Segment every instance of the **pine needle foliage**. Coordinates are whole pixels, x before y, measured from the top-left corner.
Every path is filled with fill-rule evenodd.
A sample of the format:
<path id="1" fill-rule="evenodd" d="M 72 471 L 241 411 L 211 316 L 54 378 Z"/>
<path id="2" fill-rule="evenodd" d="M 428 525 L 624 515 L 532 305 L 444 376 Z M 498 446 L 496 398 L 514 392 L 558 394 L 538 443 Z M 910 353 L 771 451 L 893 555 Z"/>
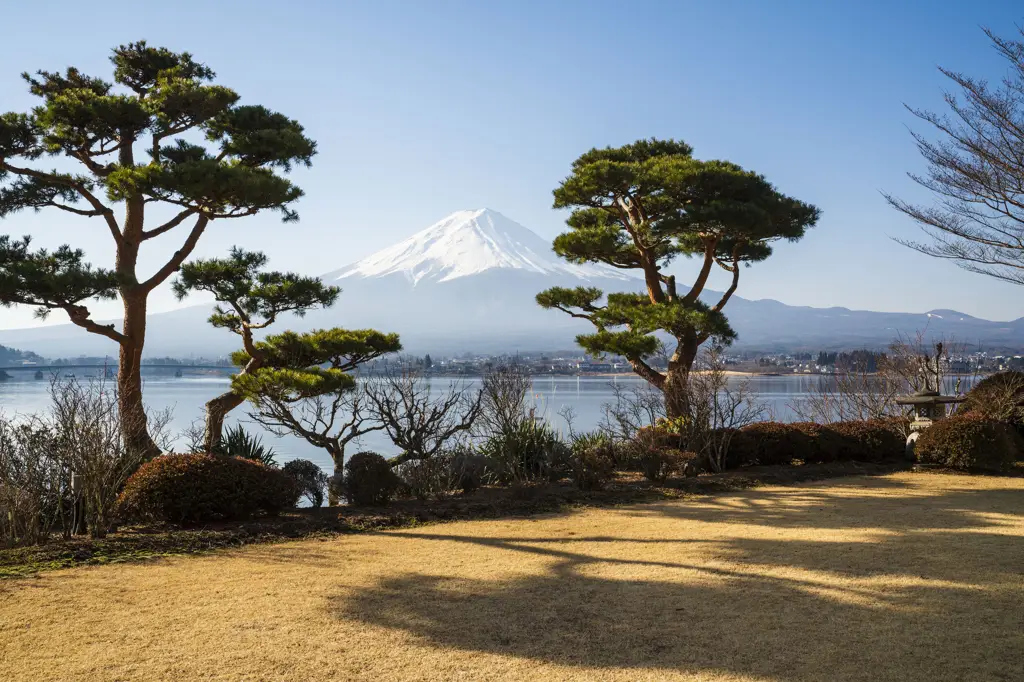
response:
<path id="1" fill-rule="evenodd" d="M 738 287 L 741 267 L 769 258 L 773 241 L 797 241 L 819 220 L 818 208 L 780 193 L 764 177 L 727 161 L 693 159 L 691 146 L 681 141 L 650 139 L 616 148 L 592 149 L 573 162 L 571 173 L 554 192 L 554 207 L 573 210 L 567 221 L 569 230 L 554 239 L 554 251 L 570 263 L 600 263 L 624 270 L 639 270 L 645 280 L 645 292 L 608 294 L 594 287 L 552 288 L 537 295 L 538 304 L 592 322 L 596 332 L 577 336 L 578 343 L 592 355 L 616 354 L 627 358 L 636 373 L 665 393 L 670 417 L 684 413 L 684 384 L 702 343 L 712 340 L 721 346 L 736 338 L 722 310 Z M 689 287 L 682 287 L 666 268 L 679 256 L 699 258 L 702 267 Z M 718 301 L 710 305 L 700 299 L 711 272 L 717 266 L 730 274 L 731 284 Z M 658 333 L 672 338 L 666 373 L 655 369 L 648 361 L 663 348 Z"/>
<path id="2" fill-rule="evenodd" d="M 309 166 L 317 148 L 298 122 L 258 104 L 242 104 L 236 91 L 214 82 L 215 73 L 187 52 L 176 52 L 141 41 L 115 47 L 111 56 L 112 80 L 88 75 L 76 68 L 22 74 L 30 93 L 40 101 L 31 111 L 0 113 L 0 219 L 24 210 L 61 212 L 96 221 L 109 233 L 117 252 L 112 269 L 94 267 L 85 261 L 82 251 L 67 244 L 55 250 L 32 250 L 30 238 L 0 238 L 0 305 L 22 304 L 35 307 L 40 317 L 59 309 L 84 330 L 107 337 L 120 345 L 119 394 L 126 424 L 144 424 L 139 365 L 145 342 L 145 317 L 147 296 L 183 265 L 211 223 L 250 216 L 266 210 L 278 211 L 286 222 L 298 219 L 294 206 L 303 191 L 283 175 L 296 166 Z M 94 321 L 86 304 L 90 299 L 118 297 L 123 300 L 125 315 L 120 329 Z M 163 240 L 168 256 L 154 271 L 140 274 L 137 264 L 146 242 L 171 233 L 180 233 L 175 245 Z M 132 445 L 155 455 L 158 450 L 143 425 L 129 435 Z"/>
<path id="3" fill-rule="evenodd" d="M 326 285 L 318 278 L 274 271 L 263 271 L 268 259 L 263 253 L 246 251 L 234 246 L 227 259 L 194 260 L 182 266 L 179 276 L 173 283 L 173 291 L 180 300 L 195 290 L 211 293 L 217 302 L 209 321 L 214 327 L 227 329 L 241 337 L 245 358 L 240 366 L 240 374 L 245 375 L 267 364 L 265 354 L 255 344 L 253 334 L 255 330 L 265 329 L 275 323 L 281 315 L 288 313 L 301 317 L 310 309 L 333 306 L 340 292 L 339 288 Z M 244 396 L 233 389 L 207 402 L 205 446 L 207 453 L 217 449 L 226 415 L 245 401 Z"/>

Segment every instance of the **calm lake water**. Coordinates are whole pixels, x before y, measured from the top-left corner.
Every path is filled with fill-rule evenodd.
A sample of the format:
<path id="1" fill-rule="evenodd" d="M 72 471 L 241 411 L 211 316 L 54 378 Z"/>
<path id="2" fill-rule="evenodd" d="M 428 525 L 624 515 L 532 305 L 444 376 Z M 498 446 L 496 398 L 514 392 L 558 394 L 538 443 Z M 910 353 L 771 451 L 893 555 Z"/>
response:
<path id="1" fill-rule="evenodd" d="M 575 414 L 574 429 L 580 431 L 595 429 L 603 416 L 603 406 L 614 401 L 613 384 L 630 389 L 646 385 L 639 378 L 627 375 L 609 377 L 539 377 L 533 381 L 533 396 L 538 408 L 558 430 L 567 431 L 567 425 L 558 412 L 570 406 Z M 227 390 L 230 382 L 226 376 L 189 376 L 179 377 L 154 375 L 144 377 L 144 396 L 147 406 L 154 409 L 172 408 L 173 414 L 172 431 L 178 434 L 193 421 L 204 417 L 203 405 L 211 398 Z M 793 419 L 792 405 L 806 398 L 809 389 L 818 385 L 821 376 L 749 376 L 751 388 L 777 420 Z M 16 371 L 11 379 L 0 382 L 0 411 L 9 414 L 47 411 L 49 405 L 48 380 L 34 380 L 32 372 Z M 264 441 L 277 451 L 279 463 L 300 457 L 311 460 L 329 471 L 333 465 L 326 453 L 293 436 L 278 437 L 264 432 Z M 382 431 L 365 435 L 358 447 L 349 446 L 349 454 L 366 448 L 389 456 L 398 452 Z M 229 423 L 242 422 L 252 431 L 261 431 L 261 427 L 248 421 L 245 405 L 231 413 Z M 441 390 L 447 388 L 451 379 L 435 377 L 431 381 Z M 464 386 L 478 385 L 478 380 L 466 379 Z M 81 371 L 77 376 L 83 381 L 87 373 Z M 730 380 L 737 383 L 745 378 L 735 377 Z"/>

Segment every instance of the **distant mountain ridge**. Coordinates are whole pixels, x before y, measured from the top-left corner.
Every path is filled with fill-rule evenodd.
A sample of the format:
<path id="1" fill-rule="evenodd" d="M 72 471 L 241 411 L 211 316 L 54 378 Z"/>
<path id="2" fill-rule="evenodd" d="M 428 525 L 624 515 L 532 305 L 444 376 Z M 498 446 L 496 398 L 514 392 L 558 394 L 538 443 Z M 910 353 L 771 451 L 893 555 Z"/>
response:
<path id="1" fill-rule="evenodd" d="M 538 307 L 533 297 L 550 286 L 595 286 L 609 292 L 642 290 L 643 281 L 628 272 L 599 264 L 570 265 L 556 256 L 545 239 L 499 213 L 486 209 L 456 212 L 396 244 L 323 276 L 325 282 L 342 286 L 343 292 L 335 308 L 312 312 L 304 318 L 285 317 L 271 331 L 336 326 L 398 332 L 407 351 L 417 353 L 501 352 L 572 349 L 575 335 L 592 330 L 587 322 Z M 888 313 L 788 305 L 771 299 L 753 300 L 734 295 L 724 311 L 739 336 L 734 348 L 770 351 L 882 348 L 898 336 L 924 331 L 984 348 L 1024 349 L 1024 319 L 996 323 L 951 310 L 940 309 L 922 313 Z M 211 307 L 203 305 L 149 316 L 146 356 L 218 355 L 236 349 L 238 337 L 205 323 Z M 51 357 L 114 353 L 114 343 L 69 325 L 0 331 L 0 342 Z M 719 292 L 705 291 L 701 298 L 712 304 L 721 296 Z"/>

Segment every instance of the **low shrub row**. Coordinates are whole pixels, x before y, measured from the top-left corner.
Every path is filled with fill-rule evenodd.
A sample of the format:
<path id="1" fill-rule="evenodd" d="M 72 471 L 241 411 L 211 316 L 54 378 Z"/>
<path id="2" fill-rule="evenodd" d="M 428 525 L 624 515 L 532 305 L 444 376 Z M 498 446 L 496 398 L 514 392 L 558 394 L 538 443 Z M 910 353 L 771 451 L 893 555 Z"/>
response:
<path id="1" fill-rule="evenodd" d="M 842 461 L 877 462 L 902 458 L 905 452 L 904 424 L 889 420 L 845 422 L 827 425 L 808 422 L 800 423 L 758 422 L 739 429 L 723 429 L 710 434 L 709 440 L 728 444 L 725 459 L 725 469 L 756 465 L 787 465 L 799 462 L 814 464 Z M 698 455 L 685 451 L 686 444 L 675 431 L 658 428 L 644 428 L 638 438 L 645 452 L 641 459 L 641 469 L 647 478 L 660 482 L 674 472 L 685 472 L 706 466 Z"/>
<path id="2" fill-rule="evenodd" d="M 567 478 L 583 491 L 603 488 L 624 465 L 638 469 L 651 481 L 662 482 L 671 476 L 691 476 L 708 467 L 707 459 L 684 449 L 677 433 L 647 428 L 634 443 L 618 443 L 601 434 L 577 435 L 569 445 L 547 426 L 530 424 L 517 432 L 487 441 L 478 454 L 471 450 L 448 451 L 427 459 L 408 461 L 397 466 L 377 453 L 362 452 L 349 457 L 339 491 L 354 505 L 380 505 L 402 495 L 432 501 L 459 492 L 471 492 L 485 484 L 518 484 Z M 296 504 L 301 494 L 318 507 L 322 500 L 326 477 L 316 464 L 306 461 L 289 462 L 282 470 L 246 458 L 194 454 L 162 456 L 144 464 L 128 481 L 117 503 L 121 518 L 187 524 L 244 519 L 259 513 L 272 515 Z M 905 458 L 904 423 L 892 420 L 869 420 L 831 424 L 763 422 L 712 435 L 729 444 L 725 460 L 726 469 L 758 465 L 816 464 L 846 461 L 877 462 Z M 1024 457 L 1024 440 L 1012 425 L 973 411 L 938 422 L 921 434 L 915 448 L 920 462 L 968 471 L 1004 472 Z"/>
<path id="3" fill-rule="evenodd" d="M 786 465 L 798 460 L 807 463 L 825 463 L 839 461 L 879 462 L 903 457 L 905 452 L 905 439 L 897 423 L 885 420 L 843 422 L 829 425 L 806 422 L 789 424 L 773 422 L 756 423 L 742 428 L 733 436 L 727 458 L 727 466 L 731 468 L 750 465 Z"/>

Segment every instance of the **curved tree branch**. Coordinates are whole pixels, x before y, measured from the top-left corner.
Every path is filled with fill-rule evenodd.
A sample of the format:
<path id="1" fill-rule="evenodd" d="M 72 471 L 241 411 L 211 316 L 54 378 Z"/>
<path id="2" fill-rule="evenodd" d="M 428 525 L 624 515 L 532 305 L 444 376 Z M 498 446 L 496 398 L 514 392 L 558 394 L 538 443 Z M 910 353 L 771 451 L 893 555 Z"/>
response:
<path id="1" fill-rule="evenodd" d="M 180 224 L 191 215 L 197 214 L 198 209 L 194 208 L 190 208 L 178 213 L 175 217 L 163 224 L 151 230 L 146 230 L 142 232 L 142 241 L 154 238 L 172 229 Z"/>
<path id="2" fill-rule="evenodd" d="M 208 224 L 210 219 L 205 215 L 200 214 L 192 229 L 181 248 L 152 276 L 140 285 L 142 290 L 149 292 L 164 281 L 179 268 L 192 252 Z"/>
<path id="3" fill-rule="evenodd" d="M 90 312 L 85 306 L 68 304 L 60 306 L 68 315 L 72 323 L 92 333 L 106 337 L 120 344 L 126 341 L 126 336 L 115 330 L 113 325 L 101 325 L 90 319 Z"/>

